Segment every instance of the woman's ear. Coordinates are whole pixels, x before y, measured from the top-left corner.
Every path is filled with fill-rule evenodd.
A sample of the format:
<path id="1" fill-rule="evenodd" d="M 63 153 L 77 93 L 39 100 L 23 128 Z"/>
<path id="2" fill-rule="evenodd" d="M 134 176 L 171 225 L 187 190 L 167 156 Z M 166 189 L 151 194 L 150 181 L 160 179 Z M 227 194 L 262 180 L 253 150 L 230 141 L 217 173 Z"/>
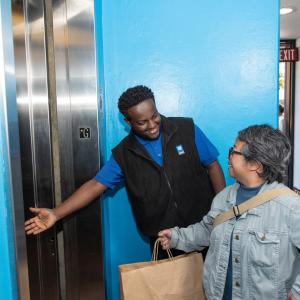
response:
<path id="1" fill-rule="evenodd" d="M 264 168 L 261 162 L 257 161 L 254 161 L 253 164 L 253 168 L 252 170 L 256 172 L 259 177 L 263 172 L 264 170 Z"/>
<path id="2" fill-rule="evenodd" d="M 258 173 L 258 174 L 262 174 L 263 172 L 263 165 L 261 164 L 262 163 L 254 160 L 252 161 L 250 161 L 249 164 L 249 169 L 252 171 L 254 171 Z"/>

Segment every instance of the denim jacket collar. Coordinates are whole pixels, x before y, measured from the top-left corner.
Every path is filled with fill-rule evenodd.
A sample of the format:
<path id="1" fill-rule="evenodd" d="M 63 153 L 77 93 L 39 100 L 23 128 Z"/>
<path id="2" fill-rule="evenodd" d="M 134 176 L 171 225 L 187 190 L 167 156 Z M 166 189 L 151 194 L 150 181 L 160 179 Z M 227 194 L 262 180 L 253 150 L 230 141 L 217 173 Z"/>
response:
<path id="1" fill-rule="evenodd" d="M 231 186 L 231 188 L 227 196 L 226 201 L 230 206 L 231 206 L 235 205 L 236 201 L 237 192 L 240 186 L 240 185 L 237 181 L 235 184 Z M 266 182 L 263 184 L 258 194 L 259 194 L 265 191 L 270 190 L 276 187 L 278 187 L 279 188 L 285 186 L 282 184 L 280 184 L 276 181 L 270 184 L 269 184 Z M 249 210 L 249 211 L 240 216 L 241 219 L 245 218 L 247 214 L 250 214 L 260 216 L 262 215 L 262 208 L 260 207 L 256 207 Z"/>

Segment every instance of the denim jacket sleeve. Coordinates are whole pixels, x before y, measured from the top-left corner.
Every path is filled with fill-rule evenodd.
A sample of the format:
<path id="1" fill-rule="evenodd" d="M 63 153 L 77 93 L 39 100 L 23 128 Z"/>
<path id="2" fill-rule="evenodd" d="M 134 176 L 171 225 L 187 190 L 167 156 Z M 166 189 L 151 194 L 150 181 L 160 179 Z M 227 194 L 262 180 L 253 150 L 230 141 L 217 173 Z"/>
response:
<path id="1" fill-rule="evenodd" d="M 291 239 L 291 243 L 292 243 L 294 247 L 296 247 L 298 251 L 300 257 L 300 206 L 298 205 L 297 207 L 291 210 L 290 219 L 290 227 L 291 233 L 290 235 Z M 296 271 L 295 278 L 294 282 L 292 284 L 292 288 L 291 290 L 296 299 L 300 299 L 300 270 L 298 269 L 294 271 Z"/>
<path id="2" fill-rule="evenodd" d="M 201 250 L 209 245 L 210 233 L 212 229 L 213 220 L 209 214 L 204 217 L 202 221 L 189 226 L 185 228 L 174 227 L 172 230 L 171 248 L 176 248 L 186 252 L 190 252 L 196 250 Z"/>
<path id="3" fill-rule="evenodd" d="M 223 204 L 225 197 L 227 193 L 226 188 L 217 195 L 215 197 L 212 204 L 211 209 L 208 214 L 203 217 L 202 221 L 199 222 L 184 228 L 175 227 L 170 230 L 172 231 L 171 238 L 171 247 L 188 252 L 197 250 L 201 250 L 209 245 L 210 235 L 213 229 L 213 223 L 216 216 L 224 210 Z"/>

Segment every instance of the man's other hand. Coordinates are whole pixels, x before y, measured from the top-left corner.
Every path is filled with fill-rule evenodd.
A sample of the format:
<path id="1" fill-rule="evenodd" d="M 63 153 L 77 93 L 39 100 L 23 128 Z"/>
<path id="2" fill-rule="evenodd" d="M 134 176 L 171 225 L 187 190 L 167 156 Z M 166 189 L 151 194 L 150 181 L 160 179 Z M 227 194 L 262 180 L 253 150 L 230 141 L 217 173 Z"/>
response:
<path id="1" fill-rule="evenodd" d="M 52 209 L 42 208 L 30 208 L 30 211 L 36 214 L 36 216 L 30 219 L 25 222 L 25 231 L 27 235 L 33 234 L 34 235 L 38 234 L 46 230 L 51 227 L 56 223 L 57 219 Z"/>

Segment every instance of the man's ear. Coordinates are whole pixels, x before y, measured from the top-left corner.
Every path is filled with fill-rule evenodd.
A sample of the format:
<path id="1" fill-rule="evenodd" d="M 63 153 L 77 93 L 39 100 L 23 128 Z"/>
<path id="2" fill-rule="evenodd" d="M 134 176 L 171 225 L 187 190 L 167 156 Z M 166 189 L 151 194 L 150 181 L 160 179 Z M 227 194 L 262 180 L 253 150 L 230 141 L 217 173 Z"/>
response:
<path id="1" fill-rule="evenodd" d="M 133 126 L 131 124 L 131 121 L 129 119 L 125 117 L 124 120 L 129 126 Z"/>

